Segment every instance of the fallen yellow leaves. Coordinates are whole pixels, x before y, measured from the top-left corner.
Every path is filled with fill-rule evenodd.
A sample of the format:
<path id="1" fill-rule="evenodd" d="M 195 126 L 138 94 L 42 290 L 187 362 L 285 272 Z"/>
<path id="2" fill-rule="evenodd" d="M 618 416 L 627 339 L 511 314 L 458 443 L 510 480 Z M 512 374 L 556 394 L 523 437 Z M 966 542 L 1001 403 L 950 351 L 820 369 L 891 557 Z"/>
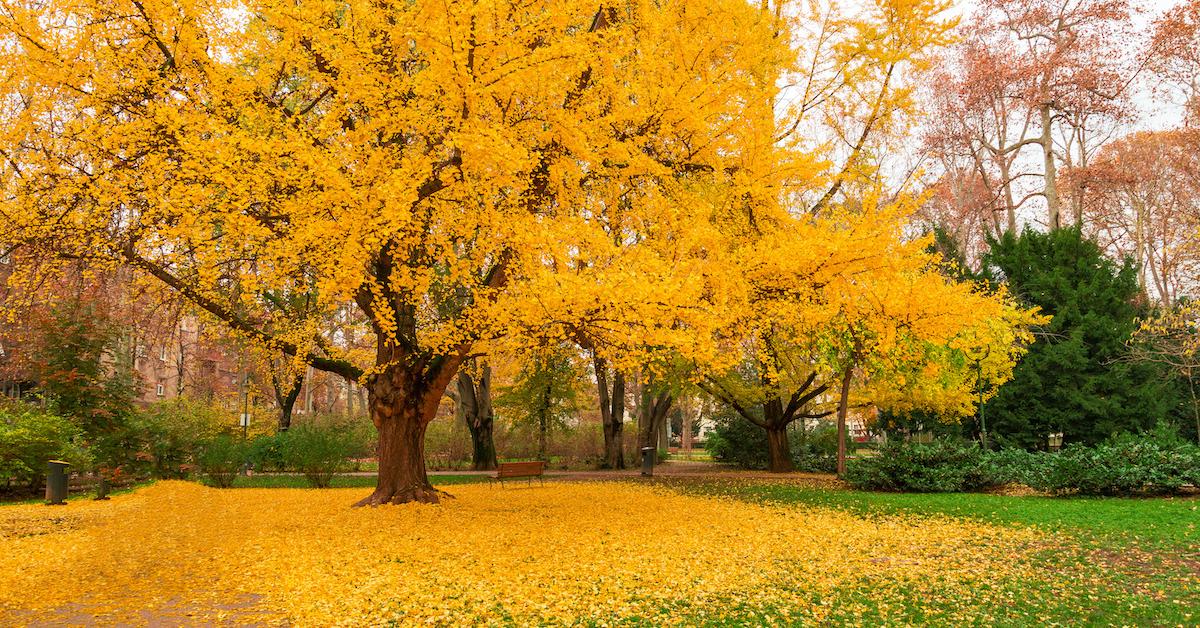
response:
<path id="1" fill-rule="evenodd" d="M 824 620 L 833 606 L 860 604 L 886 616 L 891 591 L 927 591 L 943 602 L 959 591 L 995 585 L 1025 569 L 1021 558 L 1037 541 L 1034 531 L 946 519 L 864 518 L 833 510 L 765 506 L 618 483 L 553 483 L 541 488 L 492 488 L 478 484 L 448 488 L 457 498 L 436 506 L 412 505 L 349 509 L 361 490 L 216 490 L 185 482 L 163 482 L 108 502 L 77 501 L 59 509 L 35 505 L 0 508 L 0 625 L 51 622 L 143 623 L 150 621 L 286 623 L 300 625 L 407 623 L 604 623 L 633 617 L 658 623 L 719 617 L 733 607 L 750 614 L 760 608 L 797 619 Z"/>

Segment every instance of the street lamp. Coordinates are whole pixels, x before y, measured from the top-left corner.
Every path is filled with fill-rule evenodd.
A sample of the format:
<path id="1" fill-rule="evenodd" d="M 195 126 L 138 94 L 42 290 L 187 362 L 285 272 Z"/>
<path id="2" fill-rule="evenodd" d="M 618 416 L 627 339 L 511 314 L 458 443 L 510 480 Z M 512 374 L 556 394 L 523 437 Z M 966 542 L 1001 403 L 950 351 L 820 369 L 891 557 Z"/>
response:
<path id="1" fill-rule="evenodd" d="M 248 436 L 248 429 L 250 417 L 249 407 L 250 399 L 250 372 L 247 370 L 243 383 L 243 411 L 239 419 L 240 426 L 242 427 L 244 441 Z"/>

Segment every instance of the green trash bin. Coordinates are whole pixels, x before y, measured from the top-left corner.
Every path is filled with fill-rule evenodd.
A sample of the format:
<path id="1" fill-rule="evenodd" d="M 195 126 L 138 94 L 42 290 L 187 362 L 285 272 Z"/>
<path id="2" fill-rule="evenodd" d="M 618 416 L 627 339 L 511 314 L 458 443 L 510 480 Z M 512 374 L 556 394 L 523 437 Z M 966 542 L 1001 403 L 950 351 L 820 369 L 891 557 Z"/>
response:
<path id="1" fill-rule="evenodd" d="M 71 465 L 65 461 L 52 460 L 48 462 L 47 470 L 46 493 L 46 501 L 48 505 L 63 505 L 67 496 L 67 468 Z"/>

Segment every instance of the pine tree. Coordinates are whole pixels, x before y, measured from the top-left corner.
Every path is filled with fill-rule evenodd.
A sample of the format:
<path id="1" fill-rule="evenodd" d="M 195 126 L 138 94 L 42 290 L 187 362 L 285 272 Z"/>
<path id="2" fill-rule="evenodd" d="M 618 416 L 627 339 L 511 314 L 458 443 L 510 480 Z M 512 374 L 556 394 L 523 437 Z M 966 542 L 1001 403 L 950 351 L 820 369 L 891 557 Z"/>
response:
<path id="1" fill-rule="evenodd" d="M 1118 433 L 1151 428 L 1178 404 L 1176 390 L 1155 365 L 1120 360 L 1127 351 L 1126 344 L 1145 308 L 1141 300 L 1136 267 L 1130 259 L 1118 263 L 1105 257 L 1096 243 L 1083 237 L 1076 227 L 1041 233 L 1028 229 L 1019 236 L 1009 233 L 989 243 L 991 250 L 983 257 L 984 273 L 992 281 L 1006 281 L 1012 293 L 1052 318 L 1016 368 L 1013 377 L 984 408 L 989 428 L 998 442 L 1028 448 L 1044 447 L 1049 433 L 1062 431 L 1065 442 L 1095 443 Z"/>

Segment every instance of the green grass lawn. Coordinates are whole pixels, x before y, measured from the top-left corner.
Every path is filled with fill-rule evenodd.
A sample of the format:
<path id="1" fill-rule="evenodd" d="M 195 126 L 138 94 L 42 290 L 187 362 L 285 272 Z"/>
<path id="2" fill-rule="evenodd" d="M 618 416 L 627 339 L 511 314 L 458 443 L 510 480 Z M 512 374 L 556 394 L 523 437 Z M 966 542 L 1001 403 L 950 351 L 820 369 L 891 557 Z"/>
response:
<path id="1" fill-rule="evenodd" d="M 1032 571 L 1048 577 L 1014 581 L 1002 590 L 962 592 L 977 599 L 976 604 L 995 605 L 996 625 L 1119 625 L 1200 626 L 1200 499 L 1194 497 L 1149 499 L 1099 498 L 1060 498 L 974 494 L 900 494 L 814 488 L 774 482 L 724 481 L 681 485 L 680 490 L 710 495 L 719 495 L 785 507 L 796 505 L 839 509 L 867 517 L 898 516 L 966 518 L 999 525 L 1030 526 L 1045 532 L 1046 546 L 1033 554 Z M 917 593 L 904 602 L 907 618 L 915 623 L 941 623 L 935 606 L 922 604 Z"/>
<path id="2" fill-rule="evenodd" d="M 864 515 L 892 514 L 941 515 L 978 519 L 992 523 L 1033 525 L 1051 532 L 1098 539 L 1117 546 L 1135 545 L 1173 549 L 1200 545 L 1200 498 L 1061 498 L 960 493 L 919 494 L 820 489 L 776 483 L 703 484 L 699 491 L 726 494 L 764 503 L 799 504 L 836 508 Z"/>

